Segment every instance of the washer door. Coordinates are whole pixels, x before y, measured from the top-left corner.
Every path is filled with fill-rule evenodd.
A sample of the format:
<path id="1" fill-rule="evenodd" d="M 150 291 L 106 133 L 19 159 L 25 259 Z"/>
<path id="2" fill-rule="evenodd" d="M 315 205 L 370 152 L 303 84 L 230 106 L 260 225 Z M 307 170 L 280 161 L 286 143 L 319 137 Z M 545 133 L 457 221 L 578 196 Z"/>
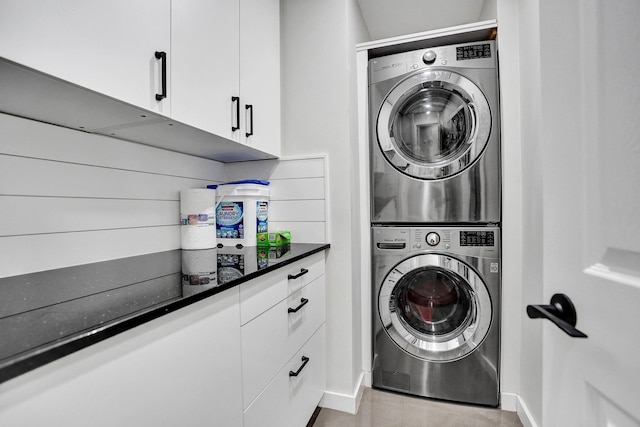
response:
<path id="1" fill-rule="evenodd" d="M 384 279 L 378 298 L 378 310 L 384 329 L 395 344 L 408 353 L 421 359 L 437 362 L 453 361 L 462 358 L 471 352 L 483 342 L 489 330 L 492 316 L 491 299 L 485 284 L 471 267 L 457 259 L 437 254 L 422 254 L 405 260 L 394 267 Z"/>
<path id="2" fill-rule="evenodd" d="M 419 179 L 442 179 L 455 175 L 471 165 L 478 159 L 488 142 L 492 123 L 490 107 L 484 94 L 472 81 L 457 73 L 443 70 L 427 70 L 418 72 L 404 79 L 391 90 L 381 105 L 377 119 L 377 134 L 379 145 L 386 159 L 400 172 Z"/>

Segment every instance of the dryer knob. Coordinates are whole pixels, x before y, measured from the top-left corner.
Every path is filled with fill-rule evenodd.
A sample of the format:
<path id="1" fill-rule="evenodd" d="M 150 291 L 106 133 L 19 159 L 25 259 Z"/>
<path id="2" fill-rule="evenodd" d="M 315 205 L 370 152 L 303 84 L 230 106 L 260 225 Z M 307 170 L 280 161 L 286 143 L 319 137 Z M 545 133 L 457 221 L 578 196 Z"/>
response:
<path id="1" fill-rule="evenodd" d="M 422 59 L 425 64 L 429 65 L 433 64 L 436 60 L 437 55 L 436 54 L 434 51 L 430 50 L 429 50 L 425 52 Z"/>
<path id="2" fill-rule="evenodd" d="M 431 232 L 427 234 L 426 239 L 427 244 L 431 246 L 436 246 L 440 241 L 440 237 L 437 233 L 433 232 Z"/>

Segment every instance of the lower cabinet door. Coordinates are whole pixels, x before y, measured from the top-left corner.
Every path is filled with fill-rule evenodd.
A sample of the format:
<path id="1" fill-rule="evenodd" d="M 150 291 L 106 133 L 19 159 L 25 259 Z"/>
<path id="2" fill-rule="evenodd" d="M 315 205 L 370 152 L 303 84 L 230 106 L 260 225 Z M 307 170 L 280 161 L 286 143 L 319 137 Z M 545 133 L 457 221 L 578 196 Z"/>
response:
<path id="1" fill-rule="evenodd" d="M 291 358 L 283 368 L 249 407 L 244 411 L 244 427 L 305 427 L 323 395 L 325 388 L 325 328 L 324 323 L 295 356 Z"/>

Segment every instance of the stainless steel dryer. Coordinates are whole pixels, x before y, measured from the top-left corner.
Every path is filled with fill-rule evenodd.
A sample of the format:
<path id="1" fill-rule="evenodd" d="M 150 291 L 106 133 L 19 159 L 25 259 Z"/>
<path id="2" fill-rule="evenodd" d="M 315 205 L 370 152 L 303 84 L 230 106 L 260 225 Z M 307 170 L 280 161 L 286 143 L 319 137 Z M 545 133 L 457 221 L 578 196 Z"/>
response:
<path id="1" fill-rule="evenodd" d="M 372 227 L 373 259 L 373 386 L 423 396 L 460 402 L 498 406 L 499 396 L 500 278 L 500 229 L 496 227 L 452 227 Z"/>
<path id="2" fill-rule="evenodd" d="M 495 46 L 492 40 L 411 51 L 369 60 L 370 140 L 372 204 L 371 223 L 500 223 L 500 158 L 498 77 Z"/>

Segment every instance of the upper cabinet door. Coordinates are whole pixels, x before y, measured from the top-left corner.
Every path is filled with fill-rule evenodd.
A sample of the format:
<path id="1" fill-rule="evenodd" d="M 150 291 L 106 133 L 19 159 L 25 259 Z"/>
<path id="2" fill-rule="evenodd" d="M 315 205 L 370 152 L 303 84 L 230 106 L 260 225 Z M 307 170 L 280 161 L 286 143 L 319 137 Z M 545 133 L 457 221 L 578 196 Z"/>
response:
<path id="1" fill-rule="evenodd" d="M 280 155 L 281 124 L 280 119 L 280 17 L 279 0 L 240 0 L 240 69 L 241 115 L 244 129 L 242 135 L 244 142 L 249 146 L 276 156 Z"/>
<path id="2" fill-rule="evenodd" d="M 239 0 L 172 0 L 172 78 L 171 82 L 172 92 L 171 106 L 173 118 L 204 130 L 240 142 L 240 114 L 241 100 L 236 98 L 240 96 L 239 79 Z"/>
<path id="3" fill-rule="evenodd" d="M 170 0 L 54 0 L 31 2 L 20 0 L 1 0 L 0 5 L 0 56 L 131 104 L 170 116 L 169 97 L 158 101 L 155 94 L 162 94 L 162 59 L 156 59 L 156 52 L 166 52 L 166 61 L 171 60 L 170 45 Z M 164 68 L 170 73 L 170 65 L 167 61 Z M 165 78 L 168 86 L 170 76 L 166 74 Z"/>

